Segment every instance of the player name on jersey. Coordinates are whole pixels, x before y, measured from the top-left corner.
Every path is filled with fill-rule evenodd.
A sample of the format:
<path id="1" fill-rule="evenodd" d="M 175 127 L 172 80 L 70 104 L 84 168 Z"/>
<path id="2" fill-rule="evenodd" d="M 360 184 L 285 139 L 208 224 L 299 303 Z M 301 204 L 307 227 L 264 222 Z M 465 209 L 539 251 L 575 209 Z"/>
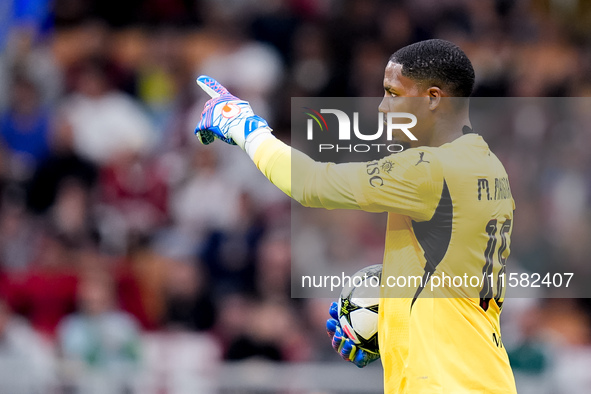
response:
<path id="1" fill-rule="evenodd" d="M 478 200 L 503 200 L 512 198 L 508 179 L 505 177 L 500 178 L 494 178 L 494 195 L 491 196 L 488 178 L 479 178 L 477 183 L 478 191 Z"/>

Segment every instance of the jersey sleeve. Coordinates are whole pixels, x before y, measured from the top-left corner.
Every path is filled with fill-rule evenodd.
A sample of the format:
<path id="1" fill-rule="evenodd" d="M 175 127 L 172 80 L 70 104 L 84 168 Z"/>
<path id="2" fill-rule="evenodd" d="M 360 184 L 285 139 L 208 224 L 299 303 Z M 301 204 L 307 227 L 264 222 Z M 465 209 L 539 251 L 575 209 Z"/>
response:
<path id="1" fill-rule="evenodd" d="M 257 150 L 254 156 L 254 162 L 267 178 L 287 194 L 304 206 L 331 209 L 358 209 L 370 212 L 392 212 L 406 215 L 417 221 L 429 220 L 433 214 L 440 198 L 443 185 L 443 178 L 441 168 L 435 156 L 427 150 L 412 149 L 371 162 L 344 163 L 340 164 L 316 162 L 303 153 L 273 138 L 264 142 Z"/>

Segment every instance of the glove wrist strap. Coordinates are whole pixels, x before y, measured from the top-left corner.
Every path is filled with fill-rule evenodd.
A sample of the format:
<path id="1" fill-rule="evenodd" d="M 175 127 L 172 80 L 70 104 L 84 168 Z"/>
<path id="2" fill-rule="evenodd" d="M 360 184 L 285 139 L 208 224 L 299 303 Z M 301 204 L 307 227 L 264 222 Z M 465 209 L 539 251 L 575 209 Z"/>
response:
<path id="1" fill-rule="evenodd" d="M 275 138 L 271 132 L 271 129 L 268 127 L 261 127 L 248 135 L 244 144 L 242 145 L 237 142 L 246 152 L 253 161 L 255 156 L 256 151 L 261 144 L 266 140 L 271 138 Z"/>

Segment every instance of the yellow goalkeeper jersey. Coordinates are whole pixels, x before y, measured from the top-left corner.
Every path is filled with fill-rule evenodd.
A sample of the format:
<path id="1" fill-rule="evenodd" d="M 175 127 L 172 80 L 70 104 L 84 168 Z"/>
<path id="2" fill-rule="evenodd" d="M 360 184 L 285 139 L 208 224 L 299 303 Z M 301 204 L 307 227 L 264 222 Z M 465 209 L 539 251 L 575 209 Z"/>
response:
<path id="1" fill-rule="evenodd" d="M 379 344 L 384 373 L 385 393 L 489 394 L 516 393 L 514 379 L 500 333 L 499 320 L 505 290 L 500 285 L 510 247 L 514 205 L 505 168 L 478 134 L 468 134 L 442 146 L 413 148 L 372 162 L 336 164 L 315 162 L 307 156 L 275 139 L 266 140 L 256 150 L 254 161 L 262 172 L 281 189 L 305 206 L 333 209 L 340 208 L 360 209 L 371 212 L 388 212 L 388 219 L 382 277 L 382 294 L 379 311 Z"/>

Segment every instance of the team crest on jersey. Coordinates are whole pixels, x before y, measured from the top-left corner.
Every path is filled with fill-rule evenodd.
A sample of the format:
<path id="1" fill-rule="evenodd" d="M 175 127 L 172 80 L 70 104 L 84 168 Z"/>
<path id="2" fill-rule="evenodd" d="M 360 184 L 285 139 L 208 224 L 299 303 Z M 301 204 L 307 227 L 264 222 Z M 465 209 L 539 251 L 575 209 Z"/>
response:
<path id="1" fill-rule="evenodd" d="M 241 112 L 241 110 L 239 106 L 233 103 L 226 103 L 222 109 L 222 116 L 225 118 L 229 118 L 233 117 L 237 115 Z"/>
<path id="2" fill-rule="evenodd" d="M 382 171 L 386 172 L 384 173 L 389 173 L 392 169 L 394 165 L 394 163 L 389 160 L 385 160 L 381 166 Z"/>

